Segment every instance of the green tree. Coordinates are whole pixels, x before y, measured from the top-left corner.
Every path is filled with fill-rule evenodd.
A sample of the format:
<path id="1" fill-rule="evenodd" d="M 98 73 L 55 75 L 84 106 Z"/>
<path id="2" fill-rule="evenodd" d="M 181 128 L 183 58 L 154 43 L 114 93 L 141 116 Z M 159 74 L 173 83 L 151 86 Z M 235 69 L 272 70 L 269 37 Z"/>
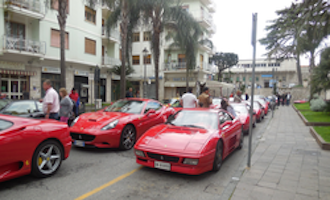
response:
<path id="1" fill-rule="evenodd" d="M 222 80 L 221 79 L 222 72 L 226 69 L 230 68 L 234 66 L 238 63 L 239 59 L 238 55 L 234 53 L 226 53 L 218 52 L 210 58 L 210 61 L 215 63 L 214 64 L 218 67 L 218 81 Z"/>
<path id="2" fill-rule="evenodd" d="M 262 45 L 266 46 L 267 53 L 266 54 L 269 59 L 274 58 L 277 60 L 281 61 L 285 59 L 291 58 L 295 58 L 297 61 L 297 72 L 299 85 L 302 85 L 302 77 L 300 64 L 301 46 L 299 38 L 299 28 L 296 24 L 299 17 L 299 15 L 296 10 L 298 5 L 292 3 L 291 7 L 282 10 L 276 11 L 278 18 L 271 21 L 271 25 L 266 26 L 265 30 L 268 31 L 267 36 L 259 41 Z"/>
<path id="3" fill-rule="evenodd" d="M 110 70 L 110 71 L 115 74 L 119 76 L 121 75 L 122 67 L 123 66 L 113 66 L 115 67 Z M 127 68 L 126 66 L 125 75 L 127 76 L 136 72 L 135 71 L 129 64 Z"/>
<path id="4" fill-rule="evenodd" d="M 61 80 L 61 87 L 67 88 L 66 87 L 66 75 L 65 56 L 65 31 L 67 15 L 67 6 L 68 1 L 66 0 L 58 0 L 58 17 L 57 15 L 58 22 L 60 29 L 60 56 Z"/>
<path id="5" fill-rule="evenodd" d="M 131 62 L 125 62 L 129 59 L 128 57 L 129 55 L 128 50 L 130 46 L 129 42 L 131 36 L 134 23 L 131 24 L 132 21 L 136 22 L 139 18 L 139 12 L 140 10 L 139 5 L 140 1 L 132 0 L 104 0 L 108 7 L 115 9 L 110 14 L 106 22 L 107 33 L 110 34 L 110 30 L 116 26 L 118 22 L 120 30 L 121 38 L 121 60 L 122 64 L 120 78 L 120 98 L 125 98 L 126 88 L 126 69 L 127 63 Z M 93 0 L 89 1 L 94 2 Z"/>
<path id="6" fill-rule="evenodd" d="M 312 93 L 310 94 L 320 93 L 322 90 L 325 91 L 329 89 L 330 89 L 330 47 L 324 50 L 321 55 L 321 60 L 319 66 L 314 69 L 312 75 L 311 81 L 312 89 Z"/>
<path id="7" fill-rule="evenodd" d="M 200 45 L 211 41 L 201 39 L 204 32 L 200 25 L 194 18 L 191 14 L 183 10 L 180 6 L 175 6 L 177 7 L 173 7 L 168 19 L 168 28 L 169 32 L 167 36 L 167 40 L 168 39 L 172 38 L 174 42 L 171 44 L 170 48 L 178 48 L 185 52 L 186 66 L 186 92 L 189 88 L 189 72 L 193 69 L 195 69 L 196 63 L 196 56 Z"/>

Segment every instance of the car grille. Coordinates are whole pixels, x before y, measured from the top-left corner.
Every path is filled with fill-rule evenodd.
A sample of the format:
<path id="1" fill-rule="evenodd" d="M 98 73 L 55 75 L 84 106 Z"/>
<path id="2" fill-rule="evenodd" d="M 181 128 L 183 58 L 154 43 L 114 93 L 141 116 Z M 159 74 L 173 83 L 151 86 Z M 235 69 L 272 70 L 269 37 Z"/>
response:
<path id="1" fill-rule="evenodd" d="M 70 134 L 72 138 L 72 139 L 76 140 L 91 141 L 95 139 L 95 136 L 91 135 L 76 133 L 71 132 Z"/>
<path id="2" fill-rule="evenodd" d="M 150 157 L 150 158 L 162 161 L 175 162 L 176 164 L 179 160 L 179 157 L 170 156 L 157 154 L 152 153 L 148 152 L 147 153 L 148 157 Z"/>

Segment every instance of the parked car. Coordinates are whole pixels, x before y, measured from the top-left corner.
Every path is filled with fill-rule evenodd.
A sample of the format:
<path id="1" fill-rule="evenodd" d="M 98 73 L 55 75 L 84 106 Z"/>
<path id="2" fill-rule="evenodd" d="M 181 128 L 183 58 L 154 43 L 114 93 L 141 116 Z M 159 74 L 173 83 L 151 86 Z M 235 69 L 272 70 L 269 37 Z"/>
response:
<path id="1" fill-rule="evenodd" d="M 163 103 L 163 104 L 169 106 L 167 107 L 171 107 L 176 111 L 182 110 L 182 105 L 180 103 L 180 99 L 178 98 L 174 98 L 170 99 L 165 99 L 160 102 Z"/>
<path id="2" fill-rule="evenodd" d="M 5 107 L 11 102 L 11 100 L 5 99 L 0 99 L 0 111 Z"/>
<path id="3" fill-rule="evenodd" d="M 264 114 L 267 115 L 268 113 L 269 104 L 266 100 L 262 99 L 260 99 L 256 98 L 255 101 L 257 101 L 261 104 L 264 109 Z"/>
<path id="4" fill-rule="evenodd" d="M 262 105 L 257 101 L 255 101 L 254 100 L 253 109 L 256 114 L 256 122 L 261 122 L 262 120 L 263 118 L 264 120 L 264 109 Z M 251 105 L 250 101 L 245 101 L 245 103 L 249 106 Z"/>
<path id="5" fill-rule="evenodd" d="M 62 161 L 68 158 L 72 144 L 68 126 L 66 124 L 52 120 L 40 120 L 4 115 L 0 114 L 0 182 L 32 173 L 34 176 L 41 177 L 51 176 L 60 168 Z"/>
<path id="6" fill-rule="evenodd" d="M 230 105 L 233 107 L 240 120 L 242 125 L 243 125 L 243 130 L 245 134 L 248 134 L 249 132 L 250 115 L 249 111 L 249 107 L 244 103 L 231 103 Z M 255 112 L 253 113 L 252 126 L 255 127 L 256 125 L 256 114 Z"/>
<path id="7" fill-rule="evenodd" d="M 136 143 L 135 147 L 136 163 L 153 168 L 186 174 L 197 175 L 211 170 L 218 171 L 221 167 L 224 159 L 237 148 L 241 149 L 243 145 L 243 135 L 242 126 L 238 118 L 233 119 L 227 111 L 221 110 L 197 108 L 199 109 L 185 109 L 178 112 L 168 120 L 166 124 L 156 126 L 148 130 Z"/>
<path id="8" fill-rule="evenodd" d="M 44 118 L 44 114 L 42 110 L 42 103 L 38 102 L 40 101 L 32 100 L 20 100 L 16 101 L 12 101 L 7 104 L 1 111 L 0 109 L 0 114 L 11 115 L 22 117 L 34 118 L 41 119 L 39 118 Z"/>
<path id="9" fill-rule="evenodd" d="M 128 99 L 123 99 L 116 102 L 107 108 L 100 111 L 82 114 L 73 121 L 70 128 L 73 145 L 80 147 L 114 148 L 119 148 L 126 150 L 131 149 L 134 145 L 137 139 L 141 137 L 143 133 L 153 126 L 166 122 L 169 116 L 173 115 L 175 112 L 173 108 L 167 107 L 155 100 L 147 99 L 130 98 Z"/>

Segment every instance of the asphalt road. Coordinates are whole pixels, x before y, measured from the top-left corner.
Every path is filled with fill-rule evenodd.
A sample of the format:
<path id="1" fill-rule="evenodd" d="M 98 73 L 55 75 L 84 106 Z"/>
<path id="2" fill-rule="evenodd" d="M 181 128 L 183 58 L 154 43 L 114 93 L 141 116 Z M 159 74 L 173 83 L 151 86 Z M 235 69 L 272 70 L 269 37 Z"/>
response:
<path id="1" fill-rule="evenodd" d="M 20 199 L 29 200 L 71 200 L 76 199 L 119 200 L 123 199 L 128 200 L 155 200 L 153 199 L 162 200 L 186 200 L 205 199 L 209 200 L 216 199 L 228 199 L 235 188 L 237 182 L 246 166 L 248 149 L 248 136 L 244 137 L 244 146 L 242 150 L 237 150 L 225 160 L 221 169 L 218 173 L 210 172 L 197 176 L 191 176 L 174 173 L 143 167 L 135 163 L 134 150 L 124 151 L 109 149 L 85 149 L 73 147 L 69 158 L 63 162 L 59 171 L 52 177 L 41 179 L 27 176 L 8 181 L 0 184 L 0 200 L 16 200 Z M 253 131 L 253 149 L 255 148 L 271 117 L 271 113 L 269 113 L 262 122 L 257 124 Z"/>

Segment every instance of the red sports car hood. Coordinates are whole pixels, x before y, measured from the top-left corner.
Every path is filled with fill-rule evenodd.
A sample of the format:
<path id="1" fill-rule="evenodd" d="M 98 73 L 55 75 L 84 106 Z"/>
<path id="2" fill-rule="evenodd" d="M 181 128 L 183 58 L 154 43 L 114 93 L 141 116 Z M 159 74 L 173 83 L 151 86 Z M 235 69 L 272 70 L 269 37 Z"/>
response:
<path id="1" fill-rule="evenodd" d="M 111 122 L 117 119 L 129 116 L 132 114 L 117 112 L 94 112 L 92 113 L 87 113 L 80 116 L 78 121 L 77 122 L 74 126 L 75 127 L 81 127 L 86 129 L 90 129 L 101 128 Z"/>
<path id="2" fill-rule="evenodd" d="M 248 117 L 246 114 L 240 114 L 239 117 L 241 123 L 244 124 L 245 124 Z"/>
<path id="3" fill-rule="evenodd" d="M 183 127 L 167 125 L 161 125 L 147 131 L 139 141 L 137 146 L 141 146 L 152 149 L 166 150 L 167 151 L 176 152 L 195 153 L 201 151 L 204 145 L 212 135 L 209 130 L 196 128 Z"/>

